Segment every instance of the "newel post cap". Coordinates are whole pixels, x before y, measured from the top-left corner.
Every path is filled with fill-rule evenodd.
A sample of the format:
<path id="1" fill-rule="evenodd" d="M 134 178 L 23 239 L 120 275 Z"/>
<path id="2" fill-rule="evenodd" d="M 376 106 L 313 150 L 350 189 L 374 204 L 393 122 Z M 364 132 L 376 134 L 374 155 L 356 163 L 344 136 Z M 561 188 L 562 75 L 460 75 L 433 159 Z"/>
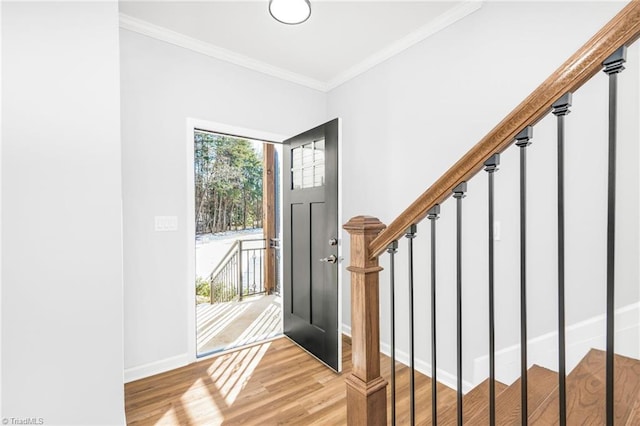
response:
<path id="1" fill-rule="evenodd" d="M 372 233 L 377 234 L 381 231 L 386 227 L 378 218 L 370 216 L 361 215 L 351 218 L 347 223 L 343 225 L 343 229 L 352 234 L 359 234 Z"/>

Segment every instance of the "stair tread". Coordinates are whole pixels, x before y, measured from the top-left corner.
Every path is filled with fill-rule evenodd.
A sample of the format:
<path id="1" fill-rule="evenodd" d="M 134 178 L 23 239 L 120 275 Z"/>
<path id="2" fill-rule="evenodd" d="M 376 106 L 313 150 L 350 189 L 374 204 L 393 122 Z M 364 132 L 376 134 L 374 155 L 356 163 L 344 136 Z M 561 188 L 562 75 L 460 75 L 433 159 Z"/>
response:
<path id="1" fill-rule="evenodd" d="M 557 382 L 557 373 L 537 365 L 533 365 L 528 371 L 528 409 L 530 413 L 537 408 L 546 398 Z M 521 390 L 520 379 L 518 379 L 498 396 L 496 398 L 496 424 L 503 425 L 519 425 L 521 420 Z M 489 421 L 488 401 L 475 416 L 469 419 L 465 424 L 472 425 L 486 425 Z"/>
<path id="2" fill-rule="evenodd" d="M 636 426 L 640 424 L 640 392 L 636 392 L 635 402 L 633 408 L 630 413 L 627 421 L 626 426 Z"/>
<path id="3" fill-rule="evenodd" d="M 567 377 L 566 385 L 567 393 L 567 424 L 605 424 L 605 352 L 593 348 L 581 361 L 578 365 Z M 640 389 L 640 361 L 622 356 L 616 354 L 614 363 L 615 369 L 615 383 L 614 402 L 615 424 L 625 424 L 630 417 Z M 557 385 L 541 406 L 530 415 L 529 419 L 531 424 L 540 424 L 549 425 L 558 423 L 558 388 Z"/>
<path id="4" fill-rule="evenodd" d="M 396 362 L 396 424 L 409 424 L 410 409 L 409 386 L 409 378 L 410 370 L 406 365 Z M 423 374 L 416 372 L 415 381 L 416 425 L 423 426 L 431 425 L 431 379 Z M 442 383 L 438 383 L 437 388 L 438 404 L 438 416 L 452 405 L 455 405 L 456 397 L 456 392 Z M 381 364 L 381 375 L 390 382 L 390 367 L 387 356 Z M 391 399 L 391 385 L 387 386 L 387 397 L 390 404 Z M 387 409 L 388 423 L 391 424 L 391 409 Z"/>
<path id="5" fill-rule="evenodd" d="M 463 419 L 471 418 L 488 403 L 489 391 L 489 380 L 487 379 L 463 396 Z M 443 413 L 439 414 L 438 420 L 438 424 L 445 425 L 454 425 L 457 421 L 457 406 L 455 403 L 446 409 Z M 500 395 L 503 391 L 507 389 L 507 385 L 497 381 L 495 382 L 496 395 Z"/>

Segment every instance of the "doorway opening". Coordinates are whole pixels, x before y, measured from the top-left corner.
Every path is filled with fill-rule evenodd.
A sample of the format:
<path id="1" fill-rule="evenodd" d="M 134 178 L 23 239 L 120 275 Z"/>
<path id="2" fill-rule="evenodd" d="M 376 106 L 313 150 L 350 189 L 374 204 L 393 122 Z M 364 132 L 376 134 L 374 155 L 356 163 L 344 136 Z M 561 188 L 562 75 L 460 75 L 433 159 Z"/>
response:
<path id="1" fill-rule="evenodd" d="M 279 237 L 280 228 L 279 195 L 279 155 L 280 147 L 261 141 L 196 129 L 194 133 L 195 235 L 196 356 L 200 357 L 267 339 L 282 334 L 282 309 Z"/>

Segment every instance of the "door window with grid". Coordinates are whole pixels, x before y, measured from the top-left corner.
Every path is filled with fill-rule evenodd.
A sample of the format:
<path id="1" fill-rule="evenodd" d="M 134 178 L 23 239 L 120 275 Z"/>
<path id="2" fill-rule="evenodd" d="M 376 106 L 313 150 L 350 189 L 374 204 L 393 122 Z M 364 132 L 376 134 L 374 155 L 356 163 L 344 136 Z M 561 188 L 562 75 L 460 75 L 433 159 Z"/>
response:
<path id="1" fill-rule="evenodd" d="M 303 189 L 323 186 L 325 178 L 324 161 L 325 141 L 322 139 L 299 146 L 291 150 L 292 180 L 292 189 Z"/>

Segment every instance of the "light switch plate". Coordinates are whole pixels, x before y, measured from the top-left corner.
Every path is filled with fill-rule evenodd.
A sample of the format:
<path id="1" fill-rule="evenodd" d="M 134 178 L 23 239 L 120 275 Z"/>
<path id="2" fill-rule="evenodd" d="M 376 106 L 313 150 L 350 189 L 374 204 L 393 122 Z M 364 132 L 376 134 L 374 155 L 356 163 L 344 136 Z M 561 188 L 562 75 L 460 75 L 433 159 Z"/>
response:
<path id="1" fill-rule="evenodd" d="M 178 225 L 177 216 L 155 216 L 155 231 L 162 232 L 173 231 L 177 231 Z"/>

